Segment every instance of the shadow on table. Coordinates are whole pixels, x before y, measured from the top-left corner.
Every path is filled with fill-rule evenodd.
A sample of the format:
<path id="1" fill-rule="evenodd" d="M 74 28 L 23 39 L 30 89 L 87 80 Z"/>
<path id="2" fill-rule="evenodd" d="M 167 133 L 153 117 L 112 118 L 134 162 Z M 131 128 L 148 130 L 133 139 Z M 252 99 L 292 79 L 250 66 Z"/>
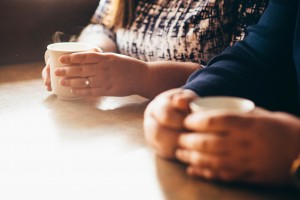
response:
<path id="1" fill-rule="evenodd" d="M 293 188 L 287 187 L 276 188 L 270 187 L 262 187 L 253 185 L 241 184 L 226 184 L 206 182 L 206 181 L 189 177 L 185 173 L 185 166 L 182 164 L 175 161 L 169 161 L 156 157 L 156 165 L 157 175 L 163 192 L 166 200 L 180 200 L 184 199 L 193 200 L 260 200 L 277 200 L 287 199 L 291 200 L 295 199 L 300 200 L 300 192 Z"/>
<path id="2" fill-rule="evenodd" d="M 44 103 L 49 110 L 49 114 L 50 118 L 59 132 L 64 135 L 80 136 L 91 137 L 105 135 L 108 131 L 111 136 L 116 135 L 125 135 L 133 140 L 139 140 L 140 143 L 144 141 L 142 131 L 143 114 L 145 108 L 148 103 L 148 100 L 138 96 L 120 97 L 103 97 L 99 98 L 93 97 L 87 97 L 80 100 L 71 101 L 61 100 L 54 95 L 50 95 L 44 101 Z"/>

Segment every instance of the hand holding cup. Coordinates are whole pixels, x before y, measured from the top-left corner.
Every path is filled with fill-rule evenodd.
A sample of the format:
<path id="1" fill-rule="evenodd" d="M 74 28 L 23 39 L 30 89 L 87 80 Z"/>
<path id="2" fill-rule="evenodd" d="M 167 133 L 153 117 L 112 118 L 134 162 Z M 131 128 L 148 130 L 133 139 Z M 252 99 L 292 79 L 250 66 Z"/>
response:
<path id="1" fill-rule="evenodd" d="M 42 76 L 43 78 L 48 91 L 53 91 L 55 95 L 57 95 L 58 98 L 66 100 L 74 100 L 82 98 L 82 96 L 78 95 L 72 93 L 70 88 L 66 87 L 63 87 L 60 83 L 60 79 L 62 79 L 55 74 L 56 69 L 67 66 L 62 63 L 59 60 L 62 55 L 90 51 L 95 51 L 100 52 L 101 50 L 97 47 L 93 45 L 84 43 L 72 42 L 64 42 L 62 43 L 57 43 L 51 44 L 47 46 L 47 50 L 45 53 L 45 59 L 46 65 L 43 70 L 42 72 Z"/>

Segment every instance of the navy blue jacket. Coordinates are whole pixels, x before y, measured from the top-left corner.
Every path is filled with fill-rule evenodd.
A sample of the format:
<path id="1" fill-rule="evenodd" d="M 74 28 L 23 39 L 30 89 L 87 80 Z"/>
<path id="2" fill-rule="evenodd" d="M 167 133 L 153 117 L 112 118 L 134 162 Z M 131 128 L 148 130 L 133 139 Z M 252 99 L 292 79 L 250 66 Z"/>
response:
<path id="1" fill-rule="evenodd" d="M 268 7 L 263 15 L 257 25 L 248 27 L 247 35 L 244 40 L 237 43 L 232 47 L 227 48 L 224 52 L 212 59 L 208 64 L 206 68 L 199 70 L 192 74 L 184 87 L 194 91 L 200 96 L 211 96 L 220 95 L 244 97 L 253 100 L 257 105 L 271 110 L 284 111 L 299 115 L 300 101 L 300 4 L 300 0 L 271 0 Z"/>

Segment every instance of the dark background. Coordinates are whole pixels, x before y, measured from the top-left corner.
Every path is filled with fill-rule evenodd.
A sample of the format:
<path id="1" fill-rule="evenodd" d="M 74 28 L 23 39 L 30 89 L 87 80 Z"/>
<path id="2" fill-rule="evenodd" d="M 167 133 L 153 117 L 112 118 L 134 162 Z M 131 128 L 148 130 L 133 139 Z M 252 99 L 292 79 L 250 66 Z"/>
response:
<path id="1" fill-rule="evenodd" d="M 65 33 L 63 39 L 67 40 L 68 36 L 79 33 L 85 25 L 87 25 L 99 2 L 99 0 L 0 0 L 0 65 L 15 63 L 25 62 L 42 61 L 47 44 L 52 43 L 52 36 L 55 31 L 60 31 Z"/>

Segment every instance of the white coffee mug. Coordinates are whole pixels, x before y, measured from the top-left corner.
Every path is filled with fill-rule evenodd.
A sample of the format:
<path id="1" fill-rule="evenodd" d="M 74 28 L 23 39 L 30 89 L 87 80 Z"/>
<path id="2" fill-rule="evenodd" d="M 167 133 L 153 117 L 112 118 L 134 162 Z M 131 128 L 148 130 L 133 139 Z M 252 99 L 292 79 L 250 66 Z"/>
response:
<path id="1" fill-rule="evenodd" d="M 250 112 L 255 109 L 255 104 L 250 100 L 242 98 L 235 97 L 219 96 L 215 96 L 213 97 L 201 97 L 194 100 L 190 103 L 190 107 L 192 111 L 192 112 L 207 111 L 217 110 L 224 111 L 239 113 L 246 113 Z"/>
<path id="2" fill-rule="evenodd" d="M 59 57 L 65 54 L 75 53 L 79 52 L 88 51 L 93 49 L 97 47 L 96 46 L 89 44 L 85 43 L 73 42 L 64 42 L 62 43 L 54 43 L 47 46 L 47 49 L 45 53 L 45 59 L 46 65 L 48 61 L 50 65 L 50 74 L 52 91 L 56 94 L 58 98 L 66 100 L 73 100 L 80 99 L 83 97 L 71 93 L 71 88 L 69 87 L 61 86 L 58 81 L 62 78 L 57 76 L 54 73 L 55 69 L 60 67 L 67 66 L 59 62 Z"/>

